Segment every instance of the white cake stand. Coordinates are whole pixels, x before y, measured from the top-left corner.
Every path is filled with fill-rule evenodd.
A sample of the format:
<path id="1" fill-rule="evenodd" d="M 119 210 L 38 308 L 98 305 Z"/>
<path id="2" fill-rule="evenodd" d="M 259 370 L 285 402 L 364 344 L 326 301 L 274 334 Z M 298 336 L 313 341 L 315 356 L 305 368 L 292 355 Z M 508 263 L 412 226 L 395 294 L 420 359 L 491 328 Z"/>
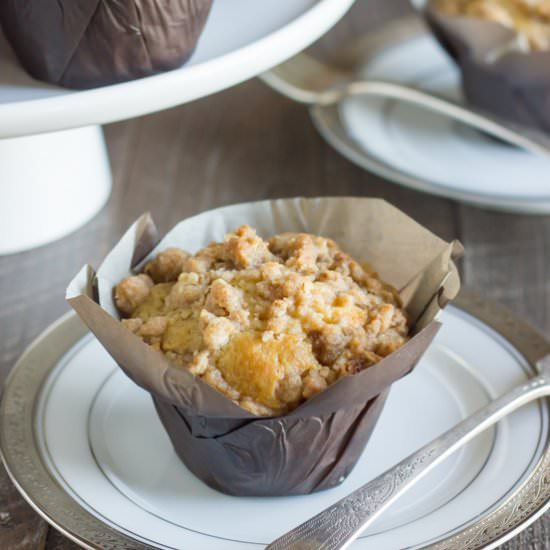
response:
<path id="1" fill-rule="evenodd" d="M 68 234 L 88 221 L 102 208 L 110 194 L 111 174 L 100 125 L 165 109 L 214 93 L 257 75 L 304 49 L 331 28 L 353 4 L 353 0 L 215 0 L 212 10 L 194 55 L 182 68 L 155 76 L 121 84 L 85 91 L 72 91 L 36 82 L 23 71 L 4 38 L 0 34 L 0 254 L 9 254 L 45 244 Z"/>

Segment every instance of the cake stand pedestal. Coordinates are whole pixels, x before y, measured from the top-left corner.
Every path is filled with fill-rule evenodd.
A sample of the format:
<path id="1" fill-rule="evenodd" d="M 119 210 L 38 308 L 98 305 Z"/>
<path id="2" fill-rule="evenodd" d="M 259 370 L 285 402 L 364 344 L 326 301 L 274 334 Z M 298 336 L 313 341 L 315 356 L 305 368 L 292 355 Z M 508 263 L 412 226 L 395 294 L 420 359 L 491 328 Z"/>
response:
<path id="1" fill-rule="evenodd" d="M 111 186 L 111 173 L 102 130 L 98 125 L 76 129 L 0 140 L 0 255 L 8 254 L 36 247 L 55 240 L 70 233 L 90 220 L 103 206 L 109 197 Z"/>

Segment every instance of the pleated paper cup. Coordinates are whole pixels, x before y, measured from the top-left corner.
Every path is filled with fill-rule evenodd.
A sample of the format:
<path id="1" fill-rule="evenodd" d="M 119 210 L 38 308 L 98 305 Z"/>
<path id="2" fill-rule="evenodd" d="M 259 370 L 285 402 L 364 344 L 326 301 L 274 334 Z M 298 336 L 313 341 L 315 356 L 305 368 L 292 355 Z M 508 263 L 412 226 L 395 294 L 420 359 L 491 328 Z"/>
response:
<path id="1" fill-rule="evenodd" d="M 160 242 L 152 219 L 146 214 L 130 227 L 96 272 L 86 265 L 67 288 L 67 300 L 126 374 L 136 383 L 151 394 L 158 414 L 180 459 L 198 477 L 211 487 L 232 495 L 286 495 L 305 494 L 336 486 L 346 478 L 362 453 L 377 422 L 392 384 L 414 368 L 438 331 L 437 313 L 457 294 L 460 284 L 452 259 L 461 248 L 458 242 L 446 243 L 389 204 L 379 199 L 353 198 L 298 198 L 241 204 L 213 210 L 180 222 Z M 283 232 L 309 232 L 334 239 L 344 250 L 360 261 L 366 261 L 378 271 L 381 277 L 399 290 L 412 323 L 412 338 L 399 349 L 376 364 L 357 374 L 345 377 L 286 415 L 275 417 L 258 417 L 247 411 L 182 367 L 174 365 L 161 353 L 152 349 L 121 324 L 113 297 L 113 288 L 125 277 L 140 270 L 158 251 L 176 246 L 192 253 L 212 242 L 222 240 L 225 234 L 243 224 L 250 224 L 265 238 Z"/>
<path id="2" fill-rule="evenodd" d="M 0 23 L 23 67 L 35 78 L 70 88 L 90 88 L 135 79 L 179 67 L 188 59 L 194 49 L 207 18 L 213 0 L 126 0 L 118 2 L 99 0 L 0 0 Z"/>
<path id="3" fill-rule="evenodd" d="M 428 0 L 424 11 L 426 19 L 436 38 L 457 64 L 461 71 L 464 93 L 469 104 L 483 111 L 522 127 L 550 133 L 550 51 L 522 51 L 516 32 L 498 23 L 473 17 L 444 15 L 437 10 L 437 0 Z"/>

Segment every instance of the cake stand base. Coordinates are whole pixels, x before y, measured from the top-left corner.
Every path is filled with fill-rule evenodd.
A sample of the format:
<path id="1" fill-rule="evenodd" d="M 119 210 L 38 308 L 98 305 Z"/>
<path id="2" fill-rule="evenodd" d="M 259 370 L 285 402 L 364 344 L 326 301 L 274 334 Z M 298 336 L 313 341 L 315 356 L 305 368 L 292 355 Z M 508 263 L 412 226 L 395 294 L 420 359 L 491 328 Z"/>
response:
<path id="1" fill-rule="evenodd" d="M 82 128 L 27 137 L 0 139 L 0 255 L 23 251 L 51 242 L 69 234 L 90 220 L 103 206 L 109 197 L 111 186 L 111 173 L 102 130 L 98 125 Z"/>

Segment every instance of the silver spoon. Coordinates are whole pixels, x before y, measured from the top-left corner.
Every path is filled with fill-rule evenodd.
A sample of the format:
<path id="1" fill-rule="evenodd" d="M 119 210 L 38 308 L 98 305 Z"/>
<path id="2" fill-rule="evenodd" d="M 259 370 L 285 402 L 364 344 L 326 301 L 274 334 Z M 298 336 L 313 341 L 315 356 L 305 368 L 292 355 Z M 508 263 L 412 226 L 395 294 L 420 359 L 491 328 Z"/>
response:
<path id="1" fill-rule="evenodd" d="M 282 536 L 267 546 L 265 550 L 334 550 L 347 548 L 363 531 L 395 501 L 436 466 L 474 437 L 493 425 L 500 419 L 533 400 L 550 395 L 550 354 L 535 363 L 541 374 L 493 401 L 440 436 L 377 477 L 302 524 Z"/>
<path id="2" fill-rule="evenodd" d="M 373 80 L 357 80 L 356 74 L 320 62 L 306 53 L 301 53 L 260 76 L 264 81 L 279 92 L 296 101 L 312 105 L 330 106 L 347 97 L 361 95 L 377 96 L 404 101 L 443 115 L 483 132 L 502 141 L 538 155 L 550 156 L 550 138 L 540 132 L 498 120 L 491 116 L 417 89 L 396 83 Z"/>

